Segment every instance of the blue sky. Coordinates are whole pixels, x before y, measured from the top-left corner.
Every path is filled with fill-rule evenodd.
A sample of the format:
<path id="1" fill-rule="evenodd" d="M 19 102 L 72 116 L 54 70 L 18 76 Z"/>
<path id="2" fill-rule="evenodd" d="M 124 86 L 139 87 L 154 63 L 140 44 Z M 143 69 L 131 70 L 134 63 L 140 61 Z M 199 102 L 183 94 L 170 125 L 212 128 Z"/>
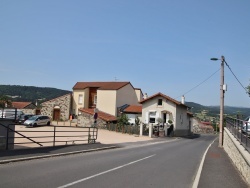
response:
<path id="1" fill-rule="evenodd" d="M 220 61 L 210 61 L 211 56 L 220 58 L 223 54 L 228 64 L 241 83 L 246 87 L 250 82 L 250 1 L 222 0 L 196 0 L 182 1 L 158 0 L 154 1 L 150 0 L 75 0 L 71 1 L 59 0 L 19 0 L 13 1 L 1 0 L 0 8 L 0 84 L 9 85 L 20 85 L 44 87 L 52 87 L 60 89 L 71 90 L 76 82 L 85 81 L 130 81 L 134 87 L 142 89 L 143 93 L 150 95 L 161 92 L 179 100 L 184 93 L 186 101 L 195 102 L 204 105 L 219 105 L 220 99 Z M 225 82 L 228 86 L 228 90 L 225 94 L 225 105 L 250 107 L 250 98 L 226 66 L 225 69 Z M 217 71 L 219 71 L 205 82 L 195 89 L 191 90 Z"/>

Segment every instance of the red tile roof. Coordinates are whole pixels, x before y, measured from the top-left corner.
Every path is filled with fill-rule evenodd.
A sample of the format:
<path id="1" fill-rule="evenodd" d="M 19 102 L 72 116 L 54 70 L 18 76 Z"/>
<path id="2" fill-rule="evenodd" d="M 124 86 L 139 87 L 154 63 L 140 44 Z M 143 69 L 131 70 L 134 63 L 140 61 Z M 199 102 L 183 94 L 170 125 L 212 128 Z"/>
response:
<path id="1" fill-rule="evenodd" d="M 12 107 L 19 109 L 22 109 L 26 107 L 32 103 L 33 102 L 12 102 Z"/>
<path id="2" fill-rule="evenodd" d="M 127 85 L 128 84 L 130 84 L 130 82 L 78 82 L 74 85 L 73 90 L 82 89 L 93 87 L 97 88 L 101 90 L 117 90 Z"/>
<path id="3" fill-rule="evenodd" d="M 186 107 L 188 107 L 184 104 L 183 104 L 180 102 L 170 97 L 159 92 L 160 93 L 158 93 L 147 98 L 139 102 L 141 103 L 141 104 L 156 97 L 160 96 L 178 105 L 182 105 Z"/>
<path id="4" fill-rule="evenodd" d="M 206 122 L 202 121 L 200 122 L 204 125 L 211 125 L 211 122 Z"/>
<path id="5" fill-rule="evenodd" d="M 114 116 L 104 112 L 100 111 L 98 113 L 98 118 L 99 118 L 106 121 L 117 121 L 117 118 Z M 79 110 L 82 112 L 87 113 L 93 115 L 94 115 L 94 110 L 93 108 L 89 109 L 91 108 L 86 109 L 88 108 L 80 108 Z"/>
<path id="6" fill-rule="evenodd" d="M 128 107 L 124 109 L 124 112 L 131 113 L 136 113 L 141 114 L 142 112 L 142 106 L 140 105 L 141 106 L 137 105 L 129 105 Z"/>

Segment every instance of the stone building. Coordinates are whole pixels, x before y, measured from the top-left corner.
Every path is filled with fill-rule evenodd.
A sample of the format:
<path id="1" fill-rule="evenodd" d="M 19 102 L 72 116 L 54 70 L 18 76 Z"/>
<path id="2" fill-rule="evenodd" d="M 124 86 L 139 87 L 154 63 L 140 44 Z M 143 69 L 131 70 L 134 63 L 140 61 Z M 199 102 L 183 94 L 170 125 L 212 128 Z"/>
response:
<path id="1" fill-rule="evenodd" d="M 53 99 L 45 102 L 41 103 L 41 114 L 49 116 L 52 120 L 60 120 L 64 121 L 69 119 L 71 110 L 71 102 L 72 94 L 70 93 Z"/>
<path id="2" fill-rule="evenodd" d="M 31 102 L 12 102 L 12 107 L 18 109 L 19 109 L 25 114 L 39 114 L 39 110 L 38 110 L 36 105 Z"/>

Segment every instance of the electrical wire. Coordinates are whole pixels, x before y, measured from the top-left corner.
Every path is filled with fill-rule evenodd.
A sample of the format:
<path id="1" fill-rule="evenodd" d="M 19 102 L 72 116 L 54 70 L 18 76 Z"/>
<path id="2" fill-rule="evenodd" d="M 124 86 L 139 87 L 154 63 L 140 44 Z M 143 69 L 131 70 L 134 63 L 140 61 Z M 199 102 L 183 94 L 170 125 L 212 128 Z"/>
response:
<path id="1" fill-rule="evenodd" d="M 233 72 L 225 60 L 224 61 L 225 63 L 233 75 L 241 86 L 246 92 L 247 93 L 249 93 L 247 89 L 243 86 L 239 80 Z"/>
<path id="2" fill-rule="evenodd" d="M 185 95 L 193 90 L 198 87 L 202 84 L 208 80 L 219 71 L 221 70 L 219 69 L 211 75 L 203 81 L 197 85 L 186 92 L 182 95 L 179 96 L 174 99 L 176 99 L 184 95 Z"/>

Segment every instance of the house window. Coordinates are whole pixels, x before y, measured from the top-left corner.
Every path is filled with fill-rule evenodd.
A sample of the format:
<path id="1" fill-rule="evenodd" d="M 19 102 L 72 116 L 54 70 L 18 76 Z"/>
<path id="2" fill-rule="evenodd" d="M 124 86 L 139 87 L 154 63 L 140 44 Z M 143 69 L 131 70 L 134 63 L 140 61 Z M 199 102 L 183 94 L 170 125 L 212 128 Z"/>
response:
<path id="1" fill-rule="evenodd" d="M 149 123 L 155 123 L 155 118 L 150 118 L 149 121 Z"/>
<path id="2" fill-rule="evenodd" d="M 95 95 L 94 98 L 94 103 L 96 106 L 97 102 L 97 95 Z"/>
<path id="3" fill-rule="evenodd" d="M 81 94 L 79 94 L 78 100 L 78 104 L 83 104 L 83 95 Z"/>
<path id="4" fill-rule="evenodd" d="M 162 106 L 162 99 L 158 99 L 158 106 Z"/>
<path id="5" fill-rule="evenodd" d="M 155 123 L 156 119 L 156 112 L 150 112 L 149 115 L 149 123 Z"/>

